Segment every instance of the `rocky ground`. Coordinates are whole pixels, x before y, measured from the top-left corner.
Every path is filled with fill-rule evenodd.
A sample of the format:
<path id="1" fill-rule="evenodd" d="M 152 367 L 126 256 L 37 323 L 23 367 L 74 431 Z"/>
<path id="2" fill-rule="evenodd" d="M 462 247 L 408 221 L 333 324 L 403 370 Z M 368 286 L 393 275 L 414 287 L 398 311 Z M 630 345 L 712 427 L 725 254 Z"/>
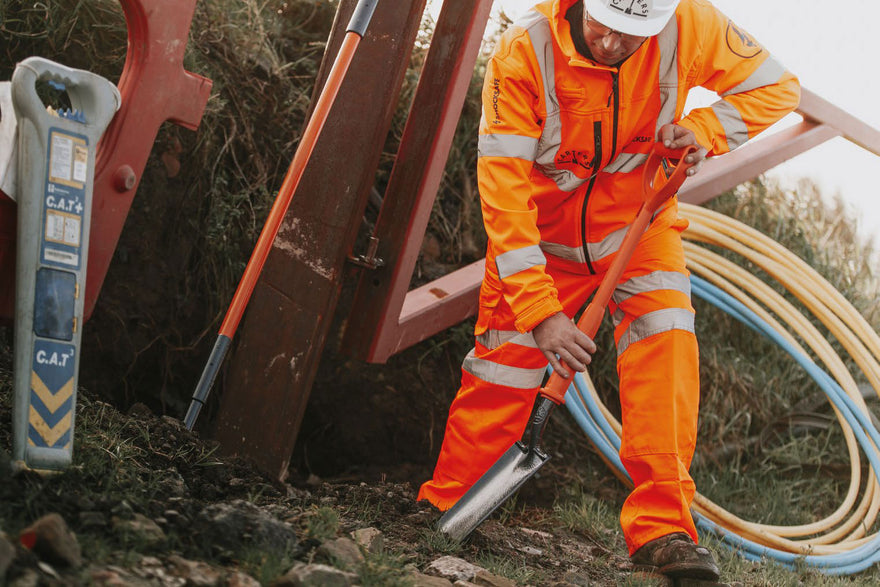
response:
<path id="1" fill-rule="evenodd" d="M 314 477 L 297 486 L 268 479 L 246 463 L 217 456 L 216 447 L 187 431 L 177 419 L 155 416 L 140 405 L 124 416 L 105 403 L 80 398 L 78 425 L 77 464 L 64 474 L 43 476 L 27 471 L 10 474 L 9 402 L 3 402 L 0 440 L 2 481 L 0 485 L 0 531 L 0 577 L 9 586 L 54 585 L 210 586 L 287 585 L 575 585 L 662 584 L 651 578 L 634 583 L 618 536 L 590 535 L 558 527 L 545 508 L 527 505 L 506 509 L 482 525 L 465 545 L 454 544 L 433 529 L 439 513 L 424 502 L 416 503 L 412 483 L 325 482 Z"/>

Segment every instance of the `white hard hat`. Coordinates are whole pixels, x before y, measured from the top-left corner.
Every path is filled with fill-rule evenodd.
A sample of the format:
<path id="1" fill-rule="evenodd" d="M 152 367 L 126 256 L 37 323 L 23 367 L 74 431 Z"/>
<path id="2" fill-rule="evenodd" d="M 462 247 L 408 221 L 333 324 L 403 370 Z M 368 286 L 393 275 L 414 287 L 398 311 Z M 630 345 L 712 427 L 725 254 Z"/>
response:
<path id="1" fill-rule="evenodd" d="M 594 19 L 606 26 L 622 33 L 639 36 L 652 36 L 658 34 L 674 14 L 680 0 L 584 0 L 584 10 Z"/>

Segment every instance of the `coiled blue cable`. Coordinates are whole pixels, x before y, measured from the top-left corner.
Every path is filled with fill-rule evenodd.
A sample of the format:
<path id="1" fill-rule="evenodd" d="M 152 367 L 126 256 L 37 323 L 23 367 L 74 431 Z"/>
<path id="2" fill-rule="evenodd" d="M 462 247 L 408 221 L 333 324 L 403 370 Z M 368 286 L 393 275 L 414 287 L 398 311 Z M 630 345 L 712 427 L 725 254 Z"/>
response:
<path id="1" fill-rule="evenodd" d="M 698 276 L 691 274 L 692 293 L 721 309 L 753 330 L 766 336 L 782 348 L 798 362 L 816 382 L 851 427 L 876 476 L 880 482 L 880 457 L 876 447 L 880 445 L 880 435 L 868 416 L 858 408 L 836 381 L 809 358 L 794 347 L 764 320 L 732 296 Z M 853 574 L 864 570 L 880 560 L 880 535 L 860 546 L 846 552 L 829 555 L 802 555 L 768 547 L 742 537 L 695 512 L 695 521 L 700 528 L 719 537 L 723 543 L 749 560 L 772 559 L 792 569 L 799 564 L 810 566 L 830 575 Z M 566 405 L 575 420 L 606 459 L 623 475 L 628 476 L 619 458 L 620 438 L 609 424 L 589 390 L 587 382 L 581 374 L 577 373 L 566 395 Z"/>

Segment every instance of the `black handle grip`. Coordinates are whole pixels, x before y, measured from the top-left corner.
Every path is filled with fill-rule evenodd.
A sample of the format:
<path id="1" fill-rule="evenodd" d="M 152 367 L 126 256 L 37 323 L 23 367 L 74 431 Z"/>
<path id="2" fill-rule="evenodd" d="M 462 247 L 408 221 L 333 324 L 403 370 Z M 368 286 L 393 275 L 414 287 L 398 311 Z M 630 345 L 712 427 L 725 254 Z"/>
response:
<path id="1" fill-rule="evenodd" d="M 225 335 L 219 334 L 193 395 L 192 400 L 184 419 L 184 424 L 188 430 L 192 430 L 202 407 L 205 403 L 219 372 L 220 367 L 230 347 L 231 339 Z"/>
<path id="2" fill-rule="evenodd" d="M 354 32 L 360 36 L 363 37 L 379 0 L 359 0 L 350 21 L 346 32 Z"/>
<path id="3" fill-rule="evenodd" d="M 544 396 L 540 396 L 533 410 L 530 426 L 530 435 L 528 447 L 530 452 L 533 452 L 538 446 L 540 442 L 545 428 L 551 414 L 556 406 L 556 403 Z"/>

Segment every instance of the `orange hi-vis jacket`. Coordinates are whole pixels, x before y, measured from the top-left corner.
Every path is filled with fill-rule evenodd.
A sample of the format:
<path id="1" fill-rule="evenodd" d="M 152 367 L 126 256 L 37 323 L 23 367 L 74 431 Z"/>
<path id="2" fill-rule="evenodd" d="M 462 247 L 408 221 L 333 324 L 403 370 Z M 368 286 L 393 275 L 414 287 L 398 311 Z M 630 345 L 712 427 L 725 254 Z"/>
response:
<path id="1" fill-rule="evenodd" d="M 618 67 L 600 66 L 577 53 L 565 14 L 578 0 L 549 0 L 538 5 L 503 33 L 487 68 L 483 93 L 483 113 L 479 134 L 478 176 L 484 221 L 489 240 L 485 278 L 481 290 L 481 305 L 492 307 L 503 297 L 514 313 L 516 329 L 525 333 L 562 308 L 552 280 L 545 270 L 548 256 L 571 272 L 595 273 L 594 266 L 615 253 L 640 205 L 642 166 L 661 126 L 674 122 L 693 131 L 698 142 L 712 155 L 723 154 L 746 142 L 795 108 L 799 100 L 798 80 L 746 33 L 705 0 L 682 0 L 674 17 L 658 36 L 652 37 Z M 709 107 L 695 109 L 682 118 L 688 91 L 697 85 L 715 91 L 721 98 Z M 677 207 L 674 200 L 656 215 L 648 234 L 668 228 L 676 221 Z"/>

